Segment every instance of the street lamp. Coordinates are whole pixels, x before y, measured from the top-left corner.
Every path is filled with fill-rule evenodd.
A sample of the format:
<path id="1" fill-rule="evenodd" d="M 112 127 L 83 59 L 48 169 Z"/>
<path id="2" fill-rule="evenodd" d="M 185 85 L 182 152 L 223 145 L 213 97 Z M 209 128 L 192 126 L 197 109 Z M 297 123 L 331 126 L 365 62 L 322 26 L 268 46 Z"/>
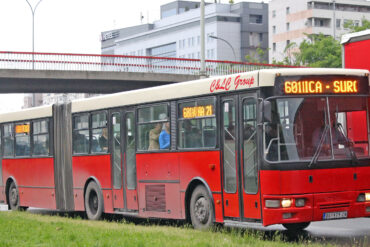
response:
<path id="1" fill-rule="evenodd" d="M 234 57 L 234 61 L 237 61 L 236 54 L 234 49 L 232 45 L 226 40 L 216 36 L 211 35 L 207 36 L 214 39 L 217 39 L 222 41 L 226 43 L 232 50 Z"/>
<path id="2" fill-rule="evenodd" d="M 34 18 L 36 10 L 38 6 L 42 0 L 39 0 L 33 9 L 32 5 L 28 2 L 30 1 L 27 0 L 26 1 L 28 4 L 31 10 L 32 14 L 32 68 L 34 71 Z"/>

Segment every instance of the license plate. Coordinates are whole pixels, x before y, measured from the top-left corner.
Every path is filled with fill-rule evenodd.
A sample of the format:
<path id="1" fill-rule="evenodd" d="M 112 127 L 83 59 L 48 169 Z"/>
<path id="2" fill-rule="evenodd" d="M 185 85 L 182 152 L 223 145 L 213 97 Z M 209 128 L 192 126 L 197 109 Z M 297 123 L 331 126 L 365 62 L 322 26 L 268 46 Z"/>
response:
<path id="1" fill-rule="evenodd" d="M 323 215 L 323 220 L 339 219 L 343 218 L 347 218 L 348 212 L 346 211 L 341 211 L 337 212 L 333 212 L 325 213 Z"/>

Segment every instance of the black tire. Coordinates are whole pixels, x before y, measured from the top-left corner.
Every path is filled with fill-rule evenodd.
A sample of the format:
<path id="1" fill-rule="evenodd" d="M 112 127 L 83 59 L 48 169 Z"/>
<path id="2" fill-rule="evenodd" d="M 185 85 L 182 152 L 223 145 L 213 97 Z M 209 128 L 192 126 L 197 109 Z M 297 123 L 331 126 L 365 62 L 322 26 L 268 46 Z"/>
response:
<path id="1" fill-rule="evenodd" d="M 90 182 L 87 187 L 85 194 L 85 208 L 88 219 L 93 220 L 99 220 L 102 216 L 104 209 L 104 204 L 102 192 L 98 185 L 94 182 Z"/>
<path id="2" fill-rule="evenodd" d="M 19 201 L 19 192 L 17 187 L 14 182 L 11 182 L 11 183 L 8 189 L 8 205 L 10 210 L 17 211 L 21 209 Z"/>
<path id="3" fill-rule="evenodd" d="M 310 224 L 310 222 L 303 222 L 301 223 L 295 223 L 283 224 L 284 227 L 289 231 L 301 231 L 308 227 Z"/>
<path id="4" fill-rule="evenodd" d="M 206 189 L 203 185 L 198 185 L 193 192 L 191 196 L 190 207 L 190 216 L 192 224 L 195 229 L 205 230 L 208 229 L 213 226 L 214 222 L 214 213 L 212 201 Z"/>

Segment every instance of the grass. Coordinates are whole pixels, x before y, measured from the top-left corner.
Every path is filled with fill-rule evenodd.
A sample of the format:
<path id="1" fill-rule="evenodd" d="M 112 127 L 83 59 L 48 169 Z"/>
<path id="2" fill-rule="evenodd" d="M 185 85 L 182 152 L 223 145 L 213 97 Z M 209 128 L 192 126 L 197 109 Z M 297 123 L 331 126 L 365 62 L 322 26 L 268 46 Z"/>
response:
<path id="1" fill-rule="evenodd" d="M 282 241 L 279 234 L 274 234 L 265 240 L 266 236 L 260 232 L 252 231 L 243 231 L 235 229 L 226 229 L 206 231 L 197 231 L 188 226 L 169 226 L 154 224 L 136 224 L 122 220 L 118 222 L 112 221 L 90 221 L 79 218 L 72 218 L 56 216 L 33 214 L 26 212 L 0 212 L 0 247 L 15 246 L 19 247 L 26 246 L 90 246 L 123 246 L 127 247 L 131 246 L 135 246 L 139 247 L 143 246 L 199 246 L 203 247 L 212 246 L 298 246 L 302 245 L 307 246 L 318 246 L 318 244 L 311 244 L 306 241 L 302 243 L 298 242 L 289 243 Z"/>

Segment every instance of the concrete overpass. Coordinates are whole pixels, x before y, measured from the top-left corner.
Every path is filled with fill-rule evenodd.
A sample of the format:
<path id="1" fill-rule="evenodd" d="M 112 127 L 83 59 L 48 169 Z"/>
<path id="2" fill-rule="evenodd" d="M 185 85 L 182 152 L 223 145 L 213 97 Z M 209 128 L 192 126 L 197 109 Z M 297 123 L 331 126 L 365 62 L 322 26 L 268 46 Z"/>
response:
<path id="1" fill-rule="evenodd" d="M 165 73 L 131 72 L 118 72 L 96 71 L 86 71 L 40 70 L 5 69 L 0 69 L 0 93 L 97 93 L 101 94 L 118 92 L 142 88 L 162 85 L 179 82 L 199 79 L 199 75 L 169 74 Z"/>

